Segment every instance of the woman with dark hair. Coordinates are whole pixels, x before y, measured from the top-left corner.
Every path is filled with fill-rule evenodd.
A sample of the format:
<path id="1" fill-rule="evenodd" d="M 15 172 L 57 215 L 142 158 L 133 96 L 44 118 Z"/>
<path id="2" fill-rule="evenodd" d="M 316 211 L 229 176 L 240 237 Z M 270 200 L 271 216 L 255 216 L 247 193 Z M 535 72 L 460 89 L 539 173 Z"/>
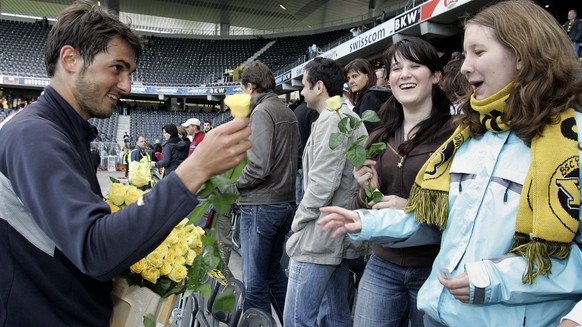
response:
<path id="1" fill-rule="evenodd" d="M 177 128 L 175 124 L 167 124 L 162 128 L 163 136 L 166 141 L 162 147 L 162 159 L 156 162 L 152 162 L 150 166 L 157 168 L 165 168 L 162 177 L 166 177 L 178 167 L 180 163 L 186 159 L 188 155 L 188 145 L 179 137 Z"/>
<path id="2" fill-rule="evenodd" d="M 390 91 L 387 87 L 381 86 L 376 86 L 377 79 L 375 71 L 371 64 L 366 59 L 358 58 L 353 60 L 344 67 L 344 71 L 347 78 L 350 90 L 349 93 L 349 100 L 354 106 L 353 111 L 361 117 L 364 111 L 371 110 L 377 112 L 381 106 L 390 96 Z M 364 123 L 369 134 L 379 123 L 364 122 Z"/>
<path id="3" fill-rule="evenodd" d="M 436 49 L 428 42 L 415 38 L 408 38 L 395 43 L 384 53 L 384 60 L 389 73 L 388 80 L 392 89 L 393 95 L 380 109 L 381 122 L 367 140 L 367 145 L 384 141 L 387 145 L 387 150 L 372 161 L 368 160 L 360 169 L 355 169 L 354 174 L 359 184 L 359 191 L 354 199 L 354 207 L 365 208 L 369 204 L 362 201 L 366 198 L 365 190 L 370 182 L 385 195 L 381 202 L 373 203 L 373 208 L 404 208 L 416 176 L 423 164 L 429 157 L 452 133 L 454 129 L 451 123 L 450 107 L 451 103 L 438 84 L 442 76 L 442 69 Z M 383 246 L 382 240 L 371 241 L 373 252 L 359 285 L 357 303 L 354 320 L 354 326 L 408 326 L 410 320 L 412 326 L 422 326 L 423 315 L 416 307 L 416 294 L 430 273 L 430 268 L 439 248 L 438 242 L 439 238 L 436 231 L 437 238 L 423 238 L 410 243 L 405 242 L 396 246 Z"/>
<path id="4" fill-rule="evenodd" d="M 459 124 L 452 136 L 435 151 L 418 173 L 405 210 L 391 208 L 355 212 L 336 207 L 320 208 L 328 214 L 317 222 L 326 225 L 324 229 L 338 228 L 331 234 L 337 236 L 347 232 L 356 240 L 374 239 L 379 236 L 389 236 L 394 243 L 407 242 L 419 237 L 420 227 L 429 223 L 442 231 L 441 247 L 434 261 L 430 275 L 418 293 L 418 306 L 425 314 L 424 326 L 557 326 L 564 315 L 573 310 L 562 322 L 562 326 L 579 326 L 582 322 L 582 303 L 574 307 L 582 298 L 582 226 L 580 222 L 580 170 L 579 166 L 582 116 L 582 81 L 577 79 L 581 69 L 571 50 L 569 39 L 553 16 L 532 0 L 511 0 L 494 3 L 466 21 L 463 48 L 466 57 L 460 70 L 472 86 L 472 94 L 464 98 L 460 105 L 463 113 L 455 119 Z"/>

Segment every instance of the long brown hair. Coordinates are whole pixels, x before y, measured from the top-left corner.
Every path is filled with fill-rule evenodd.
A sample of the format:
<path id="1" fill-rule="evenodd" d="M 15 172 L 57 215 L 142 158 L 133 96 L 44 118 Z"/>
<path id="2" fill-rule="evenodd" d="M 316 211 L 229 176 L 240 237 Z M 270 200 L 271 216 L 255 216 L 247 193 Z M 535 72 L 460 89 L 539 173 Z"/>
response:
<path id="1" fill-rule="evenodd" d="M 522 64 L 522 68 L 516 73 L 514 88 L 508 99 L 503 119 L 520 138 L 529 144 L 534 136 L 541 134 L 545 126 L 554 122 L 559 114 L 571 106 L 579 110 L 574 104 L 582 105 L 582 82 L 578 80 L 580 66 L 573 54 L 571 43 L 558 22 L 546 11 L 532 1 L 526 0 L 512 0 L 498 3 L 481 11 L 475 16 L 465 21 L 465 27 L 474 24 L 490 28 L 500 43 L 515 54 Z M 469 95 L 463 98 L 462 107 L 464 114 L 459 117 L 459 123 L 464 126 L 470 126 L 473 136 L 482 135 L 485 131 L 480 121 L 478 113 L 471 109 Z"/>
<path id="2" fill-rule="evenodd" d="M 436 84 L 434 84 L 431 97 L 432 105 L 430 116 L 413 128 L 414 134 L 411 138 L 404 142 L 399 147 L 399 151 L 402 155 L 406 155 L 419 144 L 434 137 L 440 128 L 449 121 L 451 117 L 450 112 L 451 103 L 443 90 Z M 427 67 L 433 75 L 438 72 L 442 73 L 442 66 L 439 59 L 437 51 L 430 43 L 421 39 L 413 37 L 408 37 L 397 42 L 387 49 L 383 55 L 383 60 L 386 67 L 391 71 L 392 61 L 397 55 L 403 58 Z M 370 136 L 366 142 L 366 146 L 376 142 L 387 142 L 388 138 L 404 125 L 404 116 L 402 104 L 399 103 L 393 95 L 380 107 L 379 114 L 381 120 L 379 125 Z"/>
<path id="3" fill-rule="evenodd" d="M 346 77 L 350 71 L 356 71 L 360 73 L 364 74 L 368 76 L 368 81 L 365 87 L 361 91 L 353 92 L 350 88 L 349 94 L 349 98 L 352 104 L 356 105 L 361 98 L 364 93 L 371 87 L 376 85 L 377 79 L 375 71 L 373 67 L 368 60 L 360 58 L 356 58 L 347 64 L 344 68 L 344 73 Z"/>

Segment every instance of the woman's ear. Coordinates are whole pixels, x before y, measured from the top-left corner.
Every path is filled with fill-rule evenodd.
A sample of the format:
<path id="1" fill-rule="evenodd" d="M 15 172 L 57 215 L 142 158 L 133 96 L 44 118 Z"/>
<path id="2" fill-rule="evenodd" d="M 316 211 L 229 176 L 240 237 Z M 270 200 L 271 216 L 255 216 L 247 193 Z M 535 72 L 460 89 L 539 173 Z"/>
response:
<path id="1" fill-rule="evenodd" d="M 439 84 L 442 77 L 442 72 L 440 71 L 436 71 L 433 75 L 432 83 L 435 84 Z"/>

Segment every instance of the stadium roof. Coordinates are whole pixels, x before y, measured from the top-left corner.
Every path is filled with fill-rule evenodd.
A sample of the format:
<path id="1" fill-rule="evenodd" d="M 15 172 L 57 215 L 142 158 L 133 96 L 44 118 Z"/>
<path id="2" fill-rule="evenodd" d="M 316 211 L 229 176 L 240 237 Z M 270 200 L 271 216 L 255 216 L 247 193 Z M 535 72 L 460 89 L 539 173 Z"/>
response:
<path id="1" fill-rule="evenodd" d="M 220 32 L 221 27 L 228 26 L 230 35 L 306 34 L 341 27 L 354 26 L 362 22 L 367 23 L 371 19 L 380 15 L 382 10 L 389 13 L 401 12 L 405 6 L 411 7 L 425 1 L 420 0 L 242 0 L 100 0 L 101 5 L 119 12 L 121 18 L 127 17 L 135 28 L 142 31 L 175 34 L 190 34 L 214 36 L 226 35 Z M 56 18 L 61 10 L 70 4 L 73 0 L 2 0 L 0 6 L 4 18 L 5 14 L 35 17 L 39 18 L 45 16 L 50 20 Z"/>

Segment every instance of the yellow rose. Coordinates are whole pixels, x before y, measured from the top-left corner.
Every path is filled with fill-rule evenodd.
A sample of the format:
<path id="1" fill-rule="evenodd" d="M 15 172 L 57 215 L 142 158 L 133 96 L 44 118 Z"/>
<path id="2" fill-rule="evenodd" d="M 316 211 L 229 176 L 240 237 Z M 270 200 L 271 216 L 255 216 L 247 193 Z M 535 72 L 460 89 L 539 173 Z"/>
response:
<path id="1" fill-rule="evenodd" d="M 174 227 L 176 228 L 181 229 L 185 227 L 189 220 L 187 219 L 189 218 L 184 218 L 179 224 Z"/>
<path id="2" fill-rule="evenodd" d="M 226 97 L 224 101 L 226 105 L 231 109 L 231 115 L 235 118 L 243 118 L 247 117 L 250 113 L 250 109 L 251 95 L 244 93 L 240 93 L 238 94 L 234 94 Z"/>
<path id="3" fill-rule="evenodd" d="M 145 280 L 150 281 L 150 282 L 155 284 L 160 276 L 160 272 L 159 269 L 150 267 L 141 272 L 141 275 Z"/>
<path id="4" fill-rule="evenodd" d="M 172 245 L 170 249 L 170 252 L 174 254 L 180 255 L 184 255 L 187 252 L 188 248 L 187 246 L 183 246 L 179 243 L 175 243 L 177 244 Z"/>
<path id="5" fill-rule="evenodd" d="M 163 275 L 167 275 L 172 271 L 173 267 L 171 263 L 167 261 L 164 261 L 160 269 L 160 274 Z"/>
<path id="6" fill-rule="evenodd" d="M 120 207 L 119 207 L 112 202 L 112 200 L 108 199 L 105 201 L 110 207 L 110 209 L 112 213 L 116 212 L 120 210 Z"/>
<path id="7" fill-rule="evenodd" d="M 125 204 L 128 205 L 137 201 L 143 194 L 143 192 L 135 187 L 133 186 L 129 186 L 127 191 L 125 200 Z"/>
<path id="8" fill-rule="evenodd" d="M 169 247 L 170 246 L 173 244 L 177 243 L 179 241 L 179 237 L 177 232 L 174 230 L 172 230 L 165 240 L 164 243 L 167 243 Z"/>
<path id="9" fill-rule="evenodd" d="M 195 251 L 190 249 L 189 249 L 186 255 L 186 257 L 185 264 L 189 265 L 193 265 L 192 264 L 197 255 Z"/>
<path id="10" fill-rule="evenodd" d="M 172 270 L 167 276 L 172 280 L 176 282 L 179 282 L 183 280 L 187 275 L 188 271 L 186 267 L 182 265 L 175 265 Z"/>
<path id="11" fill-rule="evenodd" d="M 185 265 L 186 263 L 186 258 L 184 256 L 180 255 L 175 257 L 173 263 L 174 266 L 179 265 Z"/>
<path id="12" fill-rule="evenodd" d="M 343 103 L 340 96 L 336 96 L 329 98 L 325 101 L 328 105 L 330 111 L 337 111 L 342 107 Z"/>
<path id="13" fill-rule="evenodd" d="M 146 270 L 147 264 L 145 258 L 142 258 L 141 260 L 134 264 L 130 266 L 130 268 L 131 272 L 136 273 L 141 273 L 145 268 Z"/>
<path id="14" fill-rule="evenodd" d="M 122 206 L 120 205 L 124 204 L 127 190 L 127 186 L 123 184 L 119 183 L 114 183 L 110 185 L 109 196 L 109 200 L 114 204 L 117 206 Z"/>
<path id="15" fill-rule="evenodd" d="M 157 268 L 161 267 L 164 257 L 159 253 L 153 252 L 148 255 L 145 258 L 148 265 L 148 266 Z"/>

